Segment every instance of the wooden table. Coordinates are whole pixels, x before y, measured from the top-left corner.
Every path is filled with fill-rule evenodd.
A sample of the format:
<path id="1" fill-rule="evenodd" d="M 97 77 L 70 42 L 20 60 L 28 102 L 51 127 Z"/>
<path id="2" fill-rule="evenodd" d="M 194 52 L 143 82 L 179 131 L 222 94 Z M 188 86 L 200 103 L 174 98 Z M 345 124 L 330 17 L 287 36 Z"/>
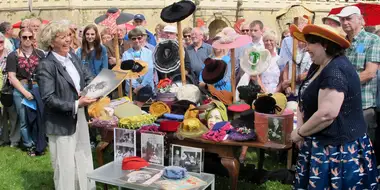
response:
<path id="1" fill-rule="evenodd" d="M 265 150 L 288 150 L 288 168 L 290 167 L 291 155 L 291 151 L 292 145 L 284 145 L 270 142 L 264 143 L 253 141 L 249 142 L 239 142 L 227 140 L 222 142 L 217 142 L 201 139 L 203 138 L 186 138 L 182 140 L 175 138 L 173 134 L 168 134 L 168 140 L 170 144 L 176 144 L 186 146 L 201 148 L 206 152 L 218 154 L 221 159 L 221 164 L 228 170 L 231 181 L 231 190 L 237 190 L 237 186 L 239 174 L 240 166 L 239 162 L 234 153 L 237 148 L 248 148 L 246 147 L 259 148 L 260 150 L 260 154 L 259 158 L 258 169 L 263 169 L 264 155 Z M 104 156 L 103 156 L 105 148 L 113 141 L 113 129 L 101 129 L 102 141 L 97 146 L 96 150 L 98 163 L 100 166 L 104 165 Z M 107 189 L 106 185 L 104 189 Z"/>

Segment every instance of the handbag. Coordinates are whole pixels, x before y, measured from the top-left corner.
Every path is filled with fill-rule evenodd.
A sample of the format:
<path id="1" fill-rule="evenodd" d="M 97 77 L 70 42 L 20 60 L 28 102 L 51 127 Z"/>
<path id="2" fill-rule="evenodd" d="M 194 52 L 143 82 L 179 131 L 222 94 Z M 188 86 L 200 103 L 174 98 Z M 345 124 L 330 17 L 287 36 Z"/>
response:
<path id="1" fill-rule="evenodd" d="M 2 63 L 3 68 L 2 70 L 3 80 L 2 82 L 3 86 L 1 87 L 0 96 L 0 100 L 1 104 L 5 107 L 11 107 L 13 104 L 13 87 L 10 83 L 8 79 L 8 73 L 6 69 L 6 63 Z M 5 59 L 5 57 L 3 61 L 7 60 Z"/>

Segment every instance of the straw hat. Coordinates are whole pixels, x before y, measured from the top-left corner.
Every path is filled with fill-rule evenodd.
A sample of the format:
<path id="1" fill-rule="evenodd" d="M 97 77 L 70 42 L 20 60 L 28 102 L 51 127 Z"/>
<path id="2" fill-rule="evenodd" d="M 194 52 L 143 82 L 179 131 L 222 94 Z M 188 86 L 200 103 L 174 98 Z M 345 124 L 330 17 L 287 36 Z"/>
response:
<path id="1" fill-rule="evenodd" d="M 257 49 L 253 47 L 246 49 L 243 56 L 243 60 L 241 64 L 241 67 L 244 72 L 251 76 L 255 76 L 259 75 L 267 70 L 270 65 L 271 60 L 271 56 L 269 51 L 265 49 Z"/>
<path id="2" fill-rule="evenodd" d="M 298 26 L 292 25 L 290 27 L 290 31 L 293 37 L 294 37 L 298 40 L 303 42 L 307 42 L 304 35 L 309 34 L 310 34 L 321 37 L 337 44 L 346 49 L 346 48 L 350 47 L 350 42 L 347 40 L 342 36 L 340 34 L 338 30 L 330 26 L 326 25 L 319 25 L 309 24 L 303 28 L 302 32 L 296 27 Z"/>

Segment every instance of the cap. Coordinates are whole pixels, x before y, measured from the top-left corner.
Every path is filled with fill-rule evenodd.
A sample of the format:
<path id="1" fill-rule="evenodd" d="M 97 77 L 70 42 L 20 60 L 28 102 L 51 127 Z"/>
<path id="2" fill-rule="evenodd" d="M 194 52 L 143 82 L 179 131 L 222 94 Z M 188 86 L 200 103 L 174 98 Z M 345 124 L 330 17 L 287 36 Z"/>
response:
<path id="1" fill-rule="evenodd" d="M 326 17 L 324 17 L 322 18 L 322 22 L 325 23 L 326 19 L 328 19 L 332 20 L 338 24 L 340 27 L 341 24 L 339 18 L 335 15 L 330 15 Z"/>
<path id="2" fill-rule="evenodd" d="M 342 17 L 347 17 L 353 14 L 356 14 L 361 15 L 361 13 L 360 9 L 356 6 L 349 6 L 345 7 L 341 10 L 342 11 L 335 16 Z"/>
<path id="3" fill-rule="evenodd" d="M 136 14 L 134 17 L 134 20 L 145 20 L 145 19 L 144 15 L 140 14 Z"/>
<path id="4" fill-rule="evenodd" d="M 171 25 L 168 25 L 164 27 L 163 31 L 166 32 L 177 33 L 177 28 L 176 27 Z"/>
<path id="5" fill-rule="evenodd" d="M 136 26 L 135 28 L 141 31 L 143 35 L 147 35 L 146 29 L 142 26 Z"/>

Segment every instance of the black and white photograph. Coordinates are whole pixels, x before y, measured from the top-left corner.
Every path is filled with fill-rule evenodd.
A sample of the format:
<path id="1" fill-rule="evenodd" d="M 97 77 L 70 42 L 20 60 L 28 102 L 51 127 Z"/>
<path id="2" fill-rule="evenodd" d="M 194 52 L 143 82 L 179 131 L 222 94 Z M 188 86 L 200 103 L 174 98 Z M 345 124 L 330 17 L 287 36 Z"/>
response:
<path id="1" fill-rule="evenodd" d="M 201 173 L 203 167 L 203 163 L 202 160 L 203 160 L 202 153 L 202 149 L 198 148 L 177 145 L 173 144 L 172 147 L 171 165 L 175 166 L 179 166 L 187 169 L 187 171 L 197 173 Z"/>
<path id="2" fill-rule="evenodd" d="M 106 96 L 120 85 L 124 79 L 126 75 L 127 74 L 123 73 L 106 69 L 102 69 L 102 71 L 93 79 L 89 85 L 85 87 L 81 93 L 81 96 L 86 96 L 90 98 L 101 98 Z"/>
<path id="3" fill-rule="evenodd" d="M 163 166 L 164 164 L 164 135 L 145 133 L 141 133 L 141 157 L 151 164 L 155 165 L 159 165 Z"/>
<path id="4" fill-rule="evenodd" d="M 159 179 L 160 176 L 161 178 L 161 170 L 157 170 L 145 168 L 144 169 L 137 171 L 131 171 L 126 173 L 125 176 L 124 176 L 119 179 L 128 183 L 131 183 L 144 184 L 148 185 L 154 182 L 157 179 L 153 179 L 155 178 Z"/>
<path id="5" fill-rule="evenodd" d="M 285 139 L 283 131 L 283 126 L 284 119 L 279 117 L 268 117 L 268 140 L 273 142 L 280 143 L 285 143 Z"/>
<path id="6" fill-rule="evenodd" d="M 120 128 L 115 128 L 114 131 L 114 159 L 116 163 L 122 163 L 123 158 L 132 156 L 136 156 L 136 141 L 135 143 L 136 136 L 136 132 L 133 130 L 124 129 Z"/>

